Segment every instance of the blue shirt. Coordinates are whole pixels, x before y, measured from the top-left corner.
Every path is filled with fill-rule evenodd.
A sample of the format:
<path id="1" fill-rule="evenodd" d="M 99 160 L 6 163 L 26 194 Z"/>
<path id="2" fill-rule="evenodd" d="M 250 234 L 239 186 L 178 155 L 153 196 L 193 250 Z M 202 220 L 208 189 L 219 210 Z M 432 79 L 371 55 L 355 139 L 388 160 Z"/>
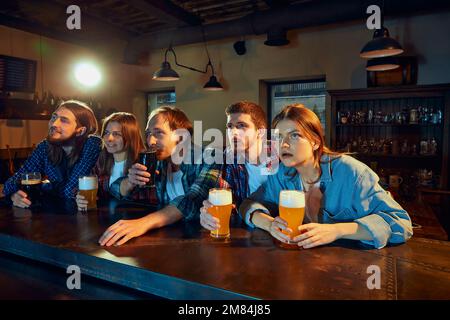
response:
<path id="1" fill-rule="evenodd" d="M 322 173 L 320 180 L 320 188 L 323 194 L 321 209 L 319 215 L 319 222 L 324 223 L 356 222 L 367 230 L 374 240 L 368 241 L 361 241 L 380 249 L 390 243 L 403 243 L 412 236 L 412 224 L 408 213 L 378 184 L 379 178 L 368 166 L 350 156 L 344 155 L 329 162 L 329 156 L 323 156 L 321 165 Z M 298 190 L 303 191 L 300 175 L 295 168 L 289 168 L 280 163 L 277 174 L 269 176 L 267 181 L 240 206 L 239 211 L 249 226 L 255 227 L 250 220 L 251 215 L 255 210 L 260 210 L 268 214 L 278 213 L 279 194 L 281 190 Z"/>
<path id="2" fill-rule="evenodd" d="M 78 190 L 78 180 L 79 176 L 84 175 L 91 174 L 94 166 L 95 165 L 102 147 L 102 141 L 100 137 L 96 136 L 90 136 L 85 142 L 78 159 L 70 170 L 67 170 L 67 162 L 64 166 L 64 161 L 60 164 L 55 166 L 50 160 L 48 156 L 48 147 L 49 143 L 46 139 L 40 142 L 21 168 L 11 177 L 5 183 L 4 190 L 4 194 L 8 197 L 19 190 L 19 186 L 22 174 L 29 172 L 40 172 L 42 176 L 46 176 L 50 183 L 43 185 L 44 191 L 54 193 L 59 196 L 65 198 L 74 198 Z"/>
<path id="3" fill-rule="evenodd" d="M 250 175 L 245 164 L 245 161 L 239 162 L 236 158 L 230 163 L 228 158 L 233 157 L 233 151 L 231 148 L 227 148 L 224 152 L 224 163 L 221 170 L 221 178 L 219 182 L 221 188 L 228 188 L 232 189 L 233 197 L 233 202 L 238 208 L 243 200 L 247 198 L 251 194 L 250 187 L 251 182 L 250 179 Z M 257 174 L 263 177 L 263 172 L 265 178 L 269 175 L 274 174 L 278 168 L 279 160 L 276 148 L 272 141 L 267 143 L 263 144 L 263 149 L 260 158 L 264 169 Z M 265 182 L 268 179 L 264 179 Z"/>

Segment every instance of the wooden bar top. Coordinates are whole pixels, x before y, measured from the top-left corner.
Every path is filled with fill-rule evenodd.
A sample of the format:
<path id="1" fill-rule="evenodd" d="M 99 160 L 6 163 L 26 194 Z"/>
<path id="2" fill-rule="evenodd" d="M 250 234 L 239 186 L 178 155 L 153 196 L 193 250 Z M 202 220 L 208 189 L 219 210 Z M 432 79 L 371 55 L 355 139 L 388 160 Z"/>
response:
<path id="1" fill-rule="evenodd" d="M 22 209 L 0 204 L 0 250 L 64 268 L 72 264 L 79 265 L 83 274 L 165 298 L 180 299 L 450 299 L 450 242 L 412 237 L 406 244 L 384 248 L 380 250 L 368 248 L 355 241 L 339 241 L 333 244 L 308 250 L 288 250 L 280 248 L 268 233 L 261 230 L 251 230 L 234 217 L 230 242 L 216 241 L 209 236 L 209 232 L 201 228 L 198 222 L 188 223 L 181 222 L 171 226 L 152 231 L 121 246 L 105 247 L 98 246 L 98 239 L 109 225 L 120 219 L 136 218 L 153 211 L 151 207 L 111 200 L 100 202 L 97 210 L 86 213 L 77 212 L 74 203 L 48 199 L 43 207 L 35 209 Z M 381 273 L 381 289 L 368 289 L 367 280 L 372 275 L 368 271 L 369 266 L 379 266 Z"/>
<path id="2" fill-rule="evenodd" d="M 54 266 L 8 253 L 0 252 L 0 300 L 88 300 L 95 300 L 99 299 L 104 300 L 128 300 L 155 299 L 158 298 L 149 294 L 109 283 L 105 281 L 90 277 L 82 277 L 82 283 L 81 290 L 70 290 L 66 283 L 68 275 L 65 269 Z"/>

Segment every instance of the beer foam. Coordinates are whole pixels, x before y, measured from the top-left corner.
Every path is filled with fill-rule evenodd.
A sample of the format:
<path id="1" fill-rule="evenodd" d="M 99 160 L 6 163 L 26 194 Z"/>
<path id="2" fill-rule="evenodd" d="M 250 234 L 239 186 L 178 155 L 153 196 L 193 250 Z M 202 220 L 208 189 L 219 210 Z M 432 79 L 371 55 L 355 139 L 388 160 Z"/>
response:
<path id="1" fill-rule="evenodd" d="M 97 189 L 97 178 L 95 177 L 81 177 L 83 178 L 79 178 L 79 190 L 90 190 Z"/>
<path id="2" fill-rule="evenodd" d="M 209 191 L 209 203 L 210 201 L 212 205 L 218 206 L 222 206 L 232 204 L 232 194 L 230 190 L 224 189 L 214 189 Z"/>
<path id="3" fill-rule="evenodd" d="M 300 208 L 305 207 L 305 196 L 304 192 L 295 190 L 282 190 L 280 193 L 280 201 L 279 205 L 288 208 Z"/>
<path id="4" fill-rule="evenodd" d="M 26 180 L 21 180 L 21 184 L 24 185 L 36 185 L 41 183 L 41 180 L 37 179 L 30 179 Z"/>

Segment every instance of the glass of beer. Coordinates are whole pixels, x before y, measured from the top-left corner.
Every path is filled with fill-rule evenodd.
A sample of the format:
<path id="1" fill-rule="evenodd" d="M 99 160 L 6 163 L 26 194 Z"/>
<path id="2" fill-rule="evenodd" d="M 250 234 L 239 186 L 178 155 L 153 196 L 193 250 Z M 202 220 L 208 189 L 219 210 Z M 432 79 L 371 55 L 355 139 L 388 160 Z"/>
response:
<path id="1" fill-rule="evenodd" d="M 211 215 L 219 219 L 220 227 L 216 230 L 211 231 L 210 234 L 212 237 L 219 238 L 230 238 L 230 228 L 229 226 L 230 222 L 230 218 L 233 205 L 232 202 L 232 195 L 231 190 L 227 189 L 218 189 L 214 188 L 209 190 L 209 202 L 213 205 L 207 210 Z"/>
<path id="2" fill-rule="evenodd" d="M 139 163 L 142 164 L 147 167 L 147 172 L 151 174 L 149 180 L 144 187 L 155 187 L 155 174 L 157 161 L 156 152 L 156 148 L 152 147 L 150 147 L 150 148 L 146 150 L 139 153 Z"/>
<path id="3" fill-rule="evenodd" d="M 20 189 L 26 193 L 27 194 L 27 198 L 31 201 L 32 205 L 33 206 L 38 205 L 40 200 L 41 194 L 41 176 L 40 172 L 28 172 L 30 173 L 25 173 L 21 175 L 21 184 Z"/>
<path id="4" fill-rule="evenodd" d="M 279 197 L 279 214 L 281 218 L 285 220 L 288 224 L 288 227 L 293 231 L 290 235 L 291 239 L 295 237 L 300 234 L 298 227 L 302 225 L 305 213 L 305 196 L 304 192 L 295 190 L 281 190 Z M 283 231 L 283 233 L 288 234 L 288 233 Z M 287 242 L 290 244 L 292 242 Z"/>
<path id="5" fill-rule="evenodd" d="M 88 202 L 87 206 L 87 210 L 97 209 L 97 199 L 98 183 L 98 179 L 96 175 L 85 175 L 87 176 L 83 176 L 79 177 L 79 194 L 85 197 L 85 198 Z"/>

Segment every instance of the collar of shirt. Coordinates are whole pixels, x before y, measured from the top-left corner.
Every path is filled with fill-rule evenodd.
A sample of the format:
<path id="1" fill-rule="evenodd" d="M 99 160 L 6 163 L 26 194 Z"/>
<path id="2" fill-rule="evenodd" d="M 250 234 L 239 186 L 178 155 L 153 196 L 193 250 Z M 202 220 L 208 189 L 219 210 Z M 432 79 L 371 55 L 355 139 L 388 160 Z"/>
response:
<path id="1" fill-rule="evenodd" d="M 203 149 L 195 144 L 190 144 L 186 149 L 188 153 L 184 156 L 183 160 L 179 166 L 179 169 L 182 173 L 182 182 L 184 190 L 188 190 L 190 186 L 195 179 L 197 175 L 197 171 L 195 169 L 195 165 L 199 165 L 202 163 Z M 166 206 L 170 201 L 167 191 L 168 173 L 168 166 L 172 164 L 169 159 L 165 159 L 167 160 L 158 161 L 156 169 L 160 172 L 155 178 L 156 191 L 160 206 Z"/>
<path id="2" fill-rule="evenodd" d="M 279 160 L 278 154 L 276 149 L 275 142 L 267 141 L 267 143 L 263 144 L 263 147 L 259 157 L 261 164 L 263 164 L 271 174 L 275 173 L 278 168 Z M 243 163 L 238 162 L 236 157 L 233 153 L 231 146 L 226 146 L 224 153 L 224 164 L 227 164 L 226 159 L 230 158 L 230 159 L 234 158 L 234 163 L 231 165 L 245 165 L 245 162 Z"/>

